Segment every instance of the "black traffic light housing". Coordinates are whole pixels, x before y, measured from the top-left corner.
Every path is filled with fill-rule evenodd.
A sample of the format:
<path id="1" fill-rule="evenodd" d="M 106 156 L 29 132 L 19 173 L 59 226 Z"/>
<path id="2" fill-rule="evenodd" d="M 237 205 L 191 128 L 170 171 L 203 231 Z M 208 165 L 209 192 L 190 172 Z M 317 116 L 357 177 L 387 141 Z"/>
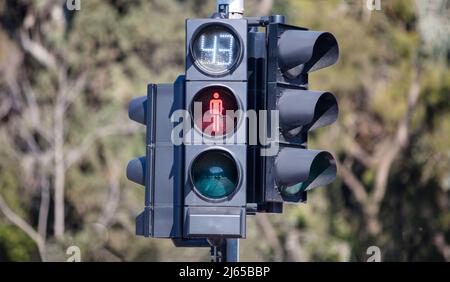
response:
<path id="1" fill-rule="evenodd" d="M 187 19 L 186 24 L 186 77 L 185 108 L 189 111 L 192 121 L 189 130 L 184 136 L 185 140 L 184 187 L 183 234 L 184 238 L 242 238 L 246 237 L 247 139 L 247 127 L 244 117 L 247 107 L 247 19 L 230 19 L 214 18 L 212 19 Z M 229 118 L 227 110 L 237 111 L 235 117 Z M 230 131 L 226 121 L 231 119 L 233 125 Z M 200 104 L 197 112 L 195 104 Z M 199 110 L 201 119 L 196 116 Z"/>
<path id="2" fill-rule="evenodd" d="M 308 73 L 327 67 L 336 63 L 339 56 L 339 50 L 337 42 L 334 36 L 330 32 L 310 31 L 305 28 L 278 23 L 272 23 L 267 26 L 268 54 L 268 70 L 267 74 L 268 82 L 277 82 L 307 87 L 308 81 Z"/>
<path id="3" fill-rule="evenodd" d="M 181 226 L 182 204 L 183 149 L 181 145 L 175 145 L 171 140 L 171 134 L 176 124 L 172 123 L 170 117 L 175 111 L 183 109 L 184 95 L 184 76 L 180 76 L 173 84 L 148 84 L 148 95 L 131 100 L 129 107 L 129 118 L 137 122 L 146 125 L 146 155 L 129 162 L 127 168 L 127 177 L 132 181 L 145 187 L 145 209 L 136 219 L 136 234 L 147 237 L 168 238 L 182 238 Z"/>
<path id="4" fill-rule="evenodd" d="M 339 53 L 337 41 L 331 33 L 326 32 L 310 31 L 304 28 L 292 26 L 280 23 L 269 23 L 266 28 L 267 44 L 267 70 L 266 81 L 259 109 L 265 109 L 270 120 L 275 118 L 280 122 L 276 132 L 271 132 L 268 126 L 266 135 L 276 139 L 270 145 L 278 147 L 278 153 L 273 155 L 259 157 L 261 174 L 263 178 L 260 183 L 263 188 L 263 194 L 259 210 L 269 212 L 281 212 L 280 208 L 272 210 L 271 206 L 277 207 L 277 203 L 290 202 L 297 203 L 306 201 L 306 192 L 316 187 L 331 183 L 336 175 L 336 163 L 332 155 L 326 151 L 308 150 L 308 131 L 331 124 L 336 121 L 338 114 L 338 107 L 336 99 L 332 93 L 324 91 L 309 91 L 308 76 L 310 72 L 321 69 L 336 63 Z"/>

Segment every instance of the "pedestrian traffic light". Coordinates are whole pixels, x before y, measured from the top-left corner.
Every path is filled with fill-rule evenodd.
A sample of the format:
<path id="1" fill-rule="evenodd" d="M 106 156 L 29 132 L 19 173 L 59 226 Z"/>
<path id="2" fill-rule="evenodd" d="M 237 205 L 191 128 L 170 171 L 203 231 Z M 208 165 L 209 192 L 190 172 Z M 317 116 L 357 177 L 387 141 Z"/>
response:
<path id="1" fill-rule="evenodd" d="M 309 90 L 308 73 L 333 65 L 337 61 L 339 53 L 337 41 L 331 33 L 313 31 L 283 24 L 283 16 L 240 19 L 225 18 L 223 14 L 216 14 L 209 19 L 186 19 L 186 55 L 185 76 L 180 76 L 174 84 L 149 84 L 147 97 L 136 98 L 129 105 L 129 118 L 146 126 L 146 155 L 131 161 L 127 168 L 127 175 L 130 180 L 145 186 L 145 209 L 136 219 L 136 234 L 149 237 L 172 238 L 176 246 L 204 246 L 207 241 L 220 245 L 224 238 L 246 238 L 246 215 L 258 212 L 282 212 L 282 203 L 287 202 L 306 202 L 306 192 L 316 187 L 332 182 L 336 175 L 336 162 L 332 155 L 325 151 L 308 149 L 308 132 L 331 124 L 337 120 L 338 106 L 335 96 L 330 92 Z M 257 116 L 257 131 L 250 119 L 248 110 L 266 114 Z M 250 142 L 250 133 L 267 138 L 258 144 Z M 269 121 L 265 126 L 261 126 L 264 115 Z"/>
<path id="2" fill-rule="evenodd" d="M 329 92 L 308 90 L 308 73 L 333 65 L 337 61 L 339 54 L 338 44 L 332 33 L 313 31 L 280 23 L 272 23 L 267 26 L 267 81 L 261 107 L 267 111 L 270 119 L 275 118 L 279 120 L 279 125 L 275 133 L 267 129 L 267 133 L 274 138 L 269 144 L 277 148 L 275 155 L 263 156 L 259 159 L 262 163 L 261 168 L 262 180 L 260 184 L 264 189 L 262 210 L 270 212 L 270 204 L 286 202 L 292 202 L 297 203 L 306 201 L 306 191 L 332 182 L 336 175 L 336 162 L 332 155 L 325 151 L 307 149 L 308 132 L 317 128 L 329 125 L 336 121 L 338 114 L 338 104 L 333 94 Z"/>
<path id="3" fill-rule="evenodd" d="M 246 150 L 247 136 L 244 116 L 247 106 L 247 21 L 242 19 L 227 19 L 218 17 L 209 19 L 190 19 L 186 21 L 186 77 L 185 108 L 189 110 L 192 121 L 187 134 L 184 135 L 185 153 L 183 234 L 185 238 L 213 238 L 217 237 L 238 238 L 245 237 L 246 211 L 246 172 L 247 155 Z"/>

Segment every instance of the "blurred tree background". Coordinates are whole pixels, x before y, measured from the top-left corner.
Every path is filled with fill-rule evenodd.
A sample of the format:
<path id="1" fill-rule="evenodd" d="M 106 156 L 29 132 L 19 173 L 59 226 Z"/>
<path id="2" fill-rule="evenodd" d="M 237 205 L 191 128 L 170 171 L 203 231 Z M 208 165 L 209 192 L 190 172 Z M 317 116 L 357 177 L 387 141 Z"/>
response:
<path id="1" fill-rule="evenodd" d="M 214 10 L 215 0 L 81 0 L 81 11 L 68 11 L 63 0 L 0 0 L 0 261 L 66 261 L 66 248 L 78 245 L 83 261 L 208 261 L 208 249 L 175 249 L 169 240 L 146 239 L 134 236 L 134 218 L 143 208 L 143 189 L 127 180 L 124 173 L 127 160 L 144 153 L 144 129 L 127 120 L 127 106 L 132 97 L 145 95 L 147 82 L 171 82 L 184 70 L 184 19 L 190 17 L 208 17 Z M 308 205 L 287 205 L 283 215 L 262 214 L 249 218 L 248 239 L 240 241 L 242 261 L 365 261 L 369 256 L 366 252 L 369 246 L 379 246 L 383 261 L 450 261 L 450 0 L 381 0 L 381 10 L 368 10 L 366 0 L 246 0 L 246 15 L 286 14 L 288 23 L 333 32 L 341 45 L 340 63 L 331 68 L 311 75 L 312 88 L 332 91 L 339 99 L 341 114 L 337 124 L 314 133 L 311 147 L 329 150 L 339 158 L 339 177 L 335 184 L 309 192 Z"/>

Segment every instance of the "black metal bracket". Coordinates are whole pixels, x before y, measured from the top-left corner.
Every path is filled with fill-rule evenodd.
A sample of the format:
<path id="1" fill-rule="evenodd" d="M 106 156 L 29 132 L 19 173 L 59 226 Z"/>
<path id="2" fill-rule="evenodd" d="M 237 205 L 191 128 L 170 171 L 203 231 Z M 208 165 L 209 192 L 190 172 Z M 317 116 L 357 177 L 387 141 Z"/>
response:
<path id="1" fill-rule="evenodd" d="M 285 23 L 285 16 L 281 15 L 270 15 L 272 16 L 252 17 L 247 17 L 243 19 L 246 19 L 248 22 L 248 26 L 253 27 L 264 27 L 272 23 Z"/>

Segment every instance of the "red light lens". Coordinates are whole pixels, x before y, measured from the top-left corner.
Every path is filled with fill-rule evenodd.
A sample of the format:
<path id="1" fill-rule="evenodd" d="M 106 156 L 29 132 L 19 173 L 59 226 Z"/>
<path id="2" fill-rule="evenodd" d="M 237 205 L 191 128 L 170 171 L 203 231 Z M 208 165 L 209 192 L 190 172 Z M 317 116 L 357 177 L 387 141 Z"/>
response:
<path id="1" fill-rule="evenodd" d="M 215 86 L 211 87 L 208 87 L 201 90 L 195 95 L 191 110 L 195 126 L 205 134 L 211 136 L 222 136 L 227 134 L 233 132 L 237 125 L 238 119 L 236 112 L 239 108 L 235 95 L 227 88 L 219 86 Z"/>

